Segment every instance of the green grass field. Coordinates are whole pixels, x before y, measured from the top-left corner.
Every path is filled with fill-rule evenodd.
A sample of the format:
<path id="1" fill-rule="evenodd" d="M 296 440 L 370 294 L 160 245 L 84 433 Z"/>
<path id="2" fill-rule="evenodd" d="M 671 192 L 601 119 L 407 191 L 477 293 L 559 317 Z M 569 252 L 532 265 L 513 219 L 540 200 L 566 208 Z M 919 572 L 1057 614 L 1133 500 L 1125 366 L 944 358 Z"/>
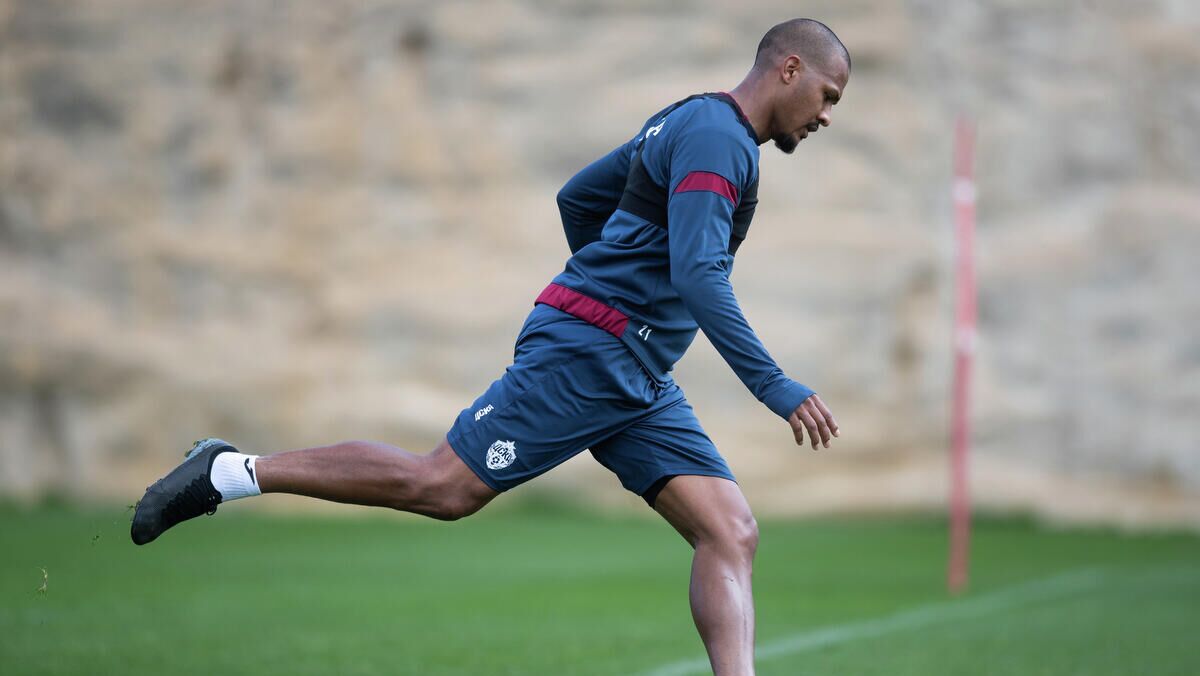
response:
<path id="1" fill-rule="evenodd" d="M 128 516 L 119 509 L 100 511 L 0 508 L 0 674 L 288 674 L 610 674 L 631 675 L 705 673 L 691 668 L 703 653 L 688 612 L 686 593 L 690 548 L 665 524 L 650 520 L 603 518 L 551 506 L 491 507 L 484 514 L 453 524 L 408 520 L 364 510 L 361 519 L 263 516 L 230 505 L 219 515 L 183 525 L 147 547 L 137 548 L 128 541 Z M 761 674 L 1200 674 L 1200 538 L 1185 534 L 1128 536 L 1101 530 L 1044 530 L 1024 521 L 982 520 L 975 527 L 971 592 L 953 601 L 943 591 L 945 527 L 938 519 L 900 518 L 764 522 L 756 575 Z"/>

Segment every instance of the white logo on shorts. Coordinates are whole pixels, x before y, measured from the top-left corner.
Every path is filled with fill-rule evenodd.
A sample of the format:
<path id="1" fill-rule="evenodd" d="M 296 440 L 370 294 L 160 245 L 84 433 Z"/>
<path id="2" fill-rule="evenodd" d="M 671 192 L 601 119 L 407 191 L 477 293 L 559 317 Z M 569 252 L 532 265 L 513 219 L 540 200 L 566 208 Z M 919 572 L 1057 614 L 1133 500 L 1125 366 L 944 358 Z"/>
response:
<path id="1" fill-rule="evenodd" d="M 474 413 L 474 420 L 477 422 L 484 416 L 491 412 L 494 408 L 492 404 L 488 404 L 484 407 Z"/>
<path id="2" fill-rule="evenodd" d="M 506 441 L 496 440 L 487 451 L 486 460 L 486 465 L 488 469 L 495 470 L 503 469 L 511 465 L 516 460 L 516 450 L 514 441 Z"/>

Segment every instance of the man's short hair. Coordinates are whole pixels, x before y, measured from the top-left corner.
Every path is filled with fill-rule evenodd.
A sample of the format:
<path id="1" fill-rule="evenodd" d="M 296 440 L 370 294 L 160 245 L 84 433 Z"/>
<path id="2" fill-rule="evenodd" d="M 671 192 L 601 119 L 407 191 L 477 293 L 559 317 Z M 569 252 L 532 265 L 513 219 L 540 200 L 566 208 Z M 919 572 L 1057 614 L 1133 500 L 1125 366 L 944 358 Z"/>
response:
<path id="1" fill-rule="evenodd" d="M 797 55 L 807 63 L 823 67 L 828 66 L 834 58 L 839 57 L 845 61 L 848 71 L 851 65 L 849 52 L 840 40 L 829 27 L 819 21 L 806 18 L 796 18 L 776 25 L 766 32 L 758 46 L 754 66 L 757 70 L 772 67 L 779 60 L 793 54 Z"/>

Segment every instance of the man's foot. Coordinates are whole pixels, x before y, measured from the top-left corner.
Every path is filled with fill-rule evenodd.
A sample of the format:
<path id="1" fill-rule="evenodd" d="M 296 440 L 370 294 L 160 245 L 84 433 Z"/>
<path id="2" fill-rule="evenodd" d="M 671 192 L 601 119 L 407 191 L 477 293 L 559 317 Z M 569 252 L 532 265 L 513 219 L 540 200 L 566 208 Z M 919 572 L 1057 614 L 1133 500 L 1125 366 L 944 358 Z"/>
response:
<path id="1" fill-rule="evenodd" d="M 214 487 L 210 475 L 214 458 L 221 453 L 238 451 L 234 447 L 221 439 L 208 438 L 196 442 L 186 456 L 184 462 L 167 475 L 148 487 L 143 497 L 137 504 L 132 522 L 131 536 L 134 543 L 140 545 L 153 541 L 166 530 L 183 521 L 205 514 L 214 514 L 223 497 Z"/>

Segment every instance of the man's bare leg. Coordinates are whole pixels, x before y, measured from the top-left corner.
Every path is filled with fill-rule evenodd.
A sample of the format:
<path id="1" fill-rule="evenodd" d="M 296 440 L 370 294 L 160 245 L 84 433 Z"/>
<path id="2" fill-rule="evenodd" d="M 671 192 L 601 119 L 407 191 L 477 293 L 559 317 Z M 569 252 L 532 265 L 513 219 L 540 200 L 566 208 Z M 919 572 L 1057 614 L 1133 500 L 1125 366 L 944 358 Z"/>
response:
<path id="1" fill-rule="evenodd" d="M 498 494 L 479 479 L 443 439 L 430 454 L 419 455 L 378 442 L 352 441 L 321 447 L 282 452 L 258 458 L 256 465 L 259 485 L 263 493 L 274 492 L 301 495 L 337 502 L 397 509 L 445 520 L 454 520 L 478 511 Z"/>
<path id="2" fill-rule="evenodd" d="M 213 514 L 220 503 L 265 492 L 283 492 L 354 504 L 387 507 L 451 521 L 476 512 L 498 495 L 468 468 L 444 439 L 429 455 L 417 455 L 381 443 L 356 441 L 265 456 L 245 455 L 221 439 L 209 438 L 197 442 L 181 465 L 149 487 L 135 506 L 130 536 L 135 544 L 147 544 L 175 525 L 204 514 Z"/>
<path id="3" fill-rule="evenodd" d="M 722 478 L 695 476 L 679 476 L 670 480 L 655 500 L 655 508 L 695 548 L 689 595 L 694 620 L 707 651 L 715 676 L 748 676 L 754 673 L 753 655 L 755 628 L 751 581 L 753 560 L 758 540 L 757 526 L 743 495 L 736 483 Z"/>

